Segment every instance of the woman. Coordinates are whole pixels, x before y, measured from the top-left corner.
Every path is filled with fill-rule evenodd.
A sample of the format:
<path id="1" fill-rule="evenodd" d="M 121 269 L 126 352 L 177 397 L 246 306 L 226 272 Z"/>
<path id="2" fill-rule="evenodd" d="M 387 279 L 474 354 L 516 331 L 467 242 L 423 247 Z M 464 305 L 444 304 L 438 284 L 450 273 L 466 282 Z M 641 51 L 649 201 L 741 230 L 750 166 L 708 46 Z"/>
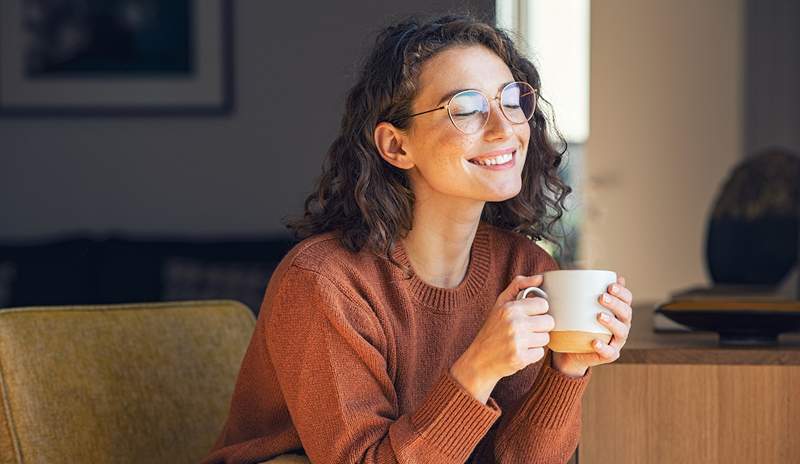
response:
<path id="1" fill-rule="evenodd" d="M 614 335 L 609 345 L 600 343 L 591 354 L 551 354 L 546 348 L 553 322 L 544 299 L 514 300 L 519 289 L 542 284 L 541 273 L 559 267 L 530 237 L 548 237 L 551 224 L 560 217 L 569 188 L 556 177 L 561 155 L 548 141 L 546 119 L 535 103 L 540 84 L 535 66 L 521 56 L 505 33 L 470 17 L 450 15 L 426 22 L 408 20 L 383 30 L 348 98 L 339 136 L 331 146 L 317 189 L 306 201 L 304 217 L 289 226 L 305 239 L 286 256 L 270 279 L 256 328 L 238 377 L 228 420 L 207 462 L 258 462 L 285 453 L 304 452 L 313 463 L 364 463 L 566 462 L 574 451 L 579 438 L 581 398 L 593 366 L 615 361 L 630 329 L 632 296 L 622 278 L 605 293 L 616 318 L 605 323 Z M 548 206 L 558 214 L 547 222 Z"/>

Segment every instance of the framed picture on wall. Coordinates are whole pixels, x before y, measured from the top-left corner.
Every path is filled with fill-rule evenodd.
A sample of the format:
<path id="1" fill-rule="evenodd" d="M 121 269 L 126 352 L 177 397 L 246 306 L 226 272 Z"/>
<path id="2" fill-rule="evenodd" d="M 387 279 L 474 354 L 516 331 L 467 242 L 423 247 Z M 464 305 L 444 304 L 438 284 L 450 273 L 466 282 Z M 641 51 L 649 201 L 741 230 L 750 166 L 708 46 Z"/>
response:
<path id="1" fill-rule="evenodd" d="M 0 0 L 0 115 L 107 115 L 226 114 L 233 106 L 232 59 L 232 0 Z"/>

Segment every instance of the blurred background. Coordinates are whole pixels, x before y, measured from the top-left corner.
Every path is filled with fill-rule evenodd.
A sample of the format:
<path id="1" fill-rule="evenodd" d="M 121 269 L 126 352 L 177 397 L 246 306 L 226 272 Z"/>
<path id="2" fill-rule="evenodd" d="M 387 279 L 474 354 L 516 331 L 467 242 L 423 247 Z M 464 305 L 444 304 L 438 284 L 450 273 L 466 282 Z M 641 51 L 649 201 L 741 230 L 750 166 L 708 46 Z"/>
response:
<path id="1" fill-rule="evenodd" d="M 338 128 L 346 94 L 379 28 L 408 14 L 467 10 L 509 29 L 542 71 L 544 96 L 569 148 L 563 175 L 576 190 L 563 223 L 565 250 L 555 251 L 563 267 L 607 268 L 624 275 L 639 301 L 660 301 L 677 289 L 712 283 L 706 244 L 714 203 L 733 168 L 766 149 L 800 153 L 800 3 L 790 0 L 619 0 L 550 2 L 531 0 L 409 0 L 402 2 L 354 1 L 319 2 L 100 0 L 4 0 L 0 6 L 0 307 L 46 304 L 126 302 L 218 297 L 239 299 L 257 312 L 270 271 L 292 244 L 281 220 L 299 213 L 319 173 L 322 159 Z M 783 280 L 797 260 L 797 209 L 790 221 L 735 246 L 750 250 L 757 242 L 776 243 L 788 235 L 766 268 L 778 270 L 770 279 Z"/>

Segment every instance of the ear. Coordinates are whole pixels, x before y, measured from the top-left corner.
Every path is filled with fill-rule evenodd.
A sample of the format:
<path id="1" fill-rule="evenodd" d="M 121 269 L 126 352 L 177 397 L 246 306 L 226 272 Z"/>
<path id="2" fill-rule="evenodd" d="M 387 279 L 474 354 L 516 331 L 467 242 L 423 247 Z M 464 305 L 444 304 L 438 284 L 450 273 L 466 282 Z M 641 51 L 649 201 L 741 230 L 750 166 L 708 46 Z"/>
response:
<path id="1" fill-rule="evenodd" d="M 381 156 L 385 161 L 398 168 L 403 169 L 410 169 L 414 166 L 414 162 L 404 148 L 404 143 L 406 139 L 405 133 L 390 123 L 386 122 L 380 122 L 376 127 L 374 131 L 374 142 Z"/>

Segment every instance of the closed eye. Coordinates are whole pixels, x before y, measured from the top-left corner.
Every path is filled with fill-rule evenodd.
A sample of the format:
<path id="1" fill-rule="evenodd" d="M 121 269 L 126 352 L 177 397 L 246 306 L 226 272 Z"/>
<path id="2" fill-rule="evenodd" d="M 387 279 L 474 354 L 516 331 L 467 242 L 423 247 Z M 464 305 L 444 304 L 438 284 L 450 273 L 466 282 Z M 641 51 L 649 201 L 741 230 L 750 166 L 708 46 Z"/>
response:
<path id="1" fill-rule="evenodd" d="M 465 113 L 458 113 L 454 114 L 454 116 L 461 117 L 466 117 L 471 116 L 482 112 L 478 110 L 473 110 L 473 111 Z"/>

